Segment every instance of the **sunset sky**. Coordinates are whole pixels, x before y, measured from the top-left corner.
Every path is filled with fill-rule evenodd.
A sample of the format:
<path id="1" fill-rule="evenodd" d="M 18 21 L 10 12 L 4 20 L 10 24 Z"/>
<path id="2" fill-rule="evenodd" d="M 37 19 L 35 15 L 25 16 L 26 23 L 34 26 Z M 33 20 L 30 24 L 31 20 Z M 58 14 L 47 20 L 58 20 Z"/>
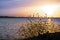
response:
<path id="1" fill-rule="evenodd" d="M 60 0 L 0 0 L 0 16 L 13 16 L 26 17 L 31 15 L 32 17 L 33 13 L 36 17 L 37 14 L 37 12 L 39 16 L 45 16 L 46 13 L 48 17 L 60 17 Z"/>

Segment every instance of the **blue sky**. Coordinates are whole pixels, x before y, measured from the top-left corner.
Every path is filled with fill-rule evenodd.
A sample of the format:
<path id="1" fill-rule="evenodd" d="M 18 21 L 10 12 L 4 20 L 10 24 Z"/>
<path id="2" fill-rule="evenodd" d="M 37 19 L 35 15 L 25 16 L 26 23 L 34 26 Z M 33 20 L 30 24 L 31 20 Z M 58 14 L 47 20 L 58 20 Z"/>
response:
<path id="1" fill-rule="evenodd" d="M 0 9 L 4 9 L 11 8 L 19 7 L 23 7 L 30 3 L 36 1 L 34 0 L 0 0 Z"/>

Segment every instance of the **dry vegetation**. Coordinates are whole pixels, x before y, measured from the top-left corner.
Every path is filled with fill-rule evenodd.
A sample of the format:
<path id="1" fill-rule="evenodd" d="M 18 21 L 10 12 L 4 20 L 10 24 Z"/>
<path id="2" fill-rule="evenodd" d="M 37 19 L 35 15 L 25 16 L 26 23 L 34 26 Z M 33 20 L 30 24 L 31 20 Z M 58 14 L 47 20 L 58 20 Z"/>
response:
<path id="1" fill-rule="evenodd" d="M 40 19 L 39 17 L 38 21 L 32 20 L 31 18 L 29 19 L 28 20 L 27 24 L 21 26 L 18 32 L 17 33 L 18 37 L 19 35 L 18 39 L 23 39 L 31 37 L 39 36 L 40 33 L 42 35 L 48 32 L 49 33 L 51 33 L 60 32 L 60 27 L 56 24 L 51 21 L 50 22 L 46 21 L 42 21 L 41 17 Z"/>

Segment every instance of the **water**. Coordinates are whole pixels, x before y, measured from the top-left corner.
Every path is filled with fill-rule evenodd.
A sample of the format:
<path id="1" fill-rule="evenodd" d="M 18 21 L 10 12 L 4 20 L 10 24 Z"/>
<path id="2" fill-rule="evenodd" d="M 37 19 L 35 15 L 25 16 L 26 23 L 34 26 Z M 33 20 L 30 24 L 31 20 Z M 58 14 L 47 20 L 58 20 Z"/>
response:
<path id="1" fill-rule="evenodd" d="M 15 35 L 15 34 L 20 27 L 20 26 L 26 22 L 26 19 L 24 18 L 0 18 L 0 36 L 3 35 L 1 36 L 11 35 Z"/>
<path id="2" fill-rule="evenodd" d="M 28 22 L 27 18 L 0 18 L 0 35 L 4 36 L 7 35 L 15 35 L 16 31 L 17 32 L 21 25 L 26 23 L 27 20 Z M 60 18 L 56 19 L 57 18 L 53 19 L 52 20 L 52 21 L 60 25 Z M 34 18 L 34 20 L 35 20 L 35 19 Z"/>
<path id="3" fill-rule="evenodd" d="M 59 25 L 60 25 L 60 18 L 55 18 L 53 19 L 51 20 Z"/>

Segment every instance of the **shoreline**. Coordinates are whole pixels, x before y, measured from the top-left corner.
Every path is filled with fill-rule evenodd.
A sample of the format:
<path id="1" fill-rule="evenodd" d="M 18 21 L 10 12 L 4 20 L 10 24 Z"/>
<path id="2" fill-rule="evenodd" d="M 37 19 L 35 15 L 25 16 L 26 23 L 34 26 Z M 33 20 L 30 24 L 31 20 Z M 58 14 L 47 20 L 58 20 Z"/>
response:
<path id="1" fill-rule="evenodd" d="M 30 17 L 25 17 L 13 16 L 0 16 L 0 18 L 60 18 L 60 17 L 32 17 L 34 16 Z"/>

